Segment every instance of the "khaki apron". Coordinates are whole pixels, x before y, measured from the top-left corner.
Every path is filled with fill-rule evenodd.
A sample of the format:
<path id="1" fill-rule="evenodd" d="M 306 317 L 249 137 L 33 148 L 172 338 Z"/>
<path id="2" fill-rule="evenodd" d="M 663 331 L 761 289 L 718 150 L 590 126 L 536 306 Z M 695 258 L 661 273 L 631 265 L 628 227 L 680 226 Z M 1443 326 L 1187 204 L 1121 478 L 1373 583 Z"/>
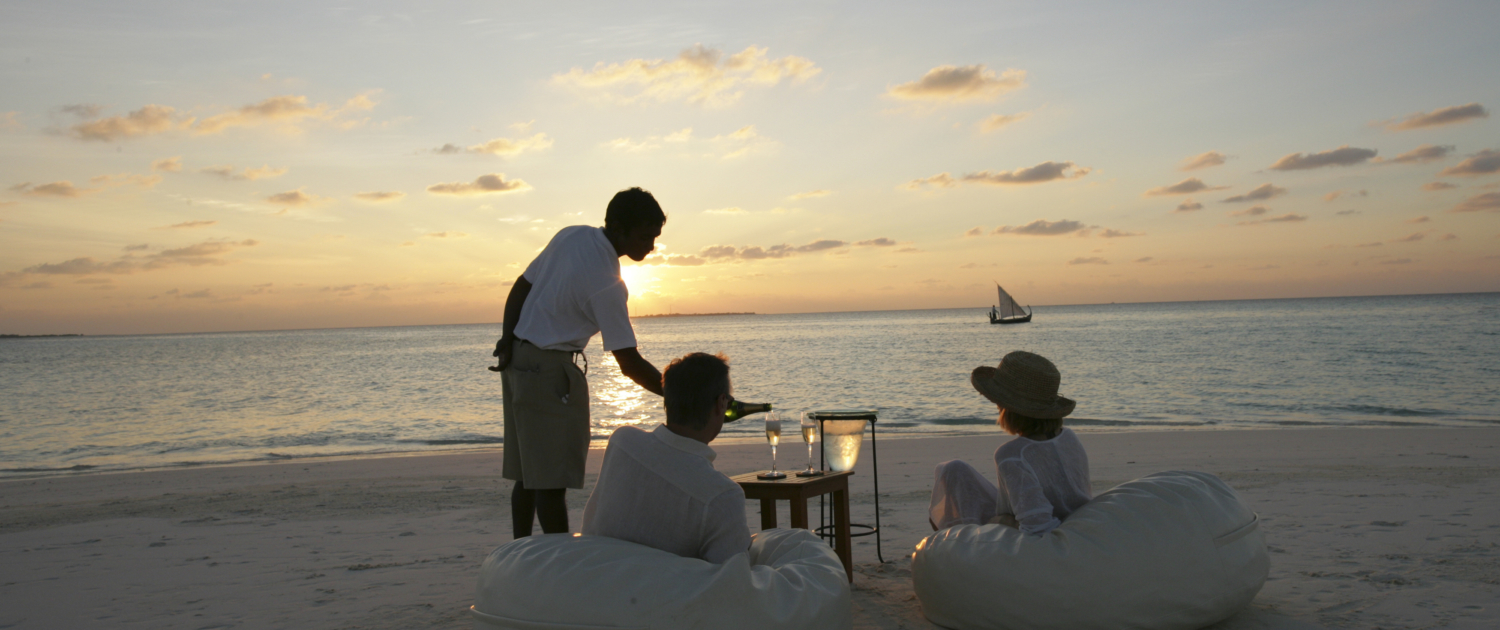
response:
<path id="1" fill-rule="evenodd" d="M 502 374 L 502 399 L 504 422 L 503 460 L 503 478 L 523 482 L 528 490 L 572 488 L 583 488 L 585 466 L 590 439 L 589 398 L 585 374 L 573 361 L 574 352 L 542 349 L 525 340 L 516 340 L 512 362 Z"/>

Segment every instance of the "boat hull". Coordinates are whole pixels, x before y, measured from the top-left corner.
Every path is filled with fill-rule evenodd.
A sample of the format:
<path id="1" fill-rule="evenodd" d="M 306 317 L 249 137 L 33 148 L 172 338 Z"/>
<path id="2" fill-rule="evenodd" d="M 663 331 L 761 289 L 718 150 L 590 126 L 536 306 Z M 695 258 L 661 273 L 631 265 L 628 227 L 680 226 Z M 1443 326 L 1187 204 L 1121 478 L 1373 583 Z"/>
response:
<path id="1" fill-rule="evenodd" d="M 1026 323 L 1031 321 L 1032 315 L 1028 314 L 1022 317 L 1002 318 L 994 318 L 989 322 L 992 324 L 1011 324 Z"/>

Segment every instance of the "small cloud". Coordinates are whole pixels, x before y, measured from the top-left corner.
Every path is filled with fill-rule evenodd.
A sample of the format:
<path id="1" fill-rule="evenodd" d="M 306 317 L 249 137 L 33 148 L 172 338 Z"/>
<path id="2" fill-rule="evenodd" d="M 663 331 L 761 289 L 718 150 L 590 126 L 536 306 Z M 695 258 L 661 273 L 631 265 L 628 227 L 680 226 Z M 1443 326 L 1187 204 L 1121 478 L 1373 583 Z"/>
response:
<path id="1" fill-rule="evenodd" d="M 277 177 L 288 173 L 288 168 L 276 168 L 265 166 L 258 168 L 245 168 L 236 174 L 234 166 L 214 166 L 200 169 L 200 173 L 214 175 L 226 180 L 237 181 L 252 181 Z"/>
<path id="2" fill-rule="evenodd" d="M 1260 186 L 1245 194 L 1233 196 L 1222 200 L 1225 203 L 1232 203 L 1254 201 L 1266 200 L 1283 195 L 1287 193 L 1287 189 L 1277 187 L 1269 183 Z"/>
<path id="3" fill-rule="evenodd" d="M 399 201 L 407 195 L 403 192 L 391 191 L 374 191 L 368 192 L 356 193 L 353 197 L 358 200 L 371 203 L 382 203 Z"/>
<path id="4" fill-rule="evenodd" d="M 1217 151 L 1209 151 L 1204 153 L 1191 157 L 1183 161 L 1177 170 L 1184 171 L 1191 171 L 1215 166 L 1224 164 L 1228 158 L 1223 154 Z"/>
<path id="5" fill-rule="evenodd" d="M 1435 192 L 1445 190 L 1458 188 L 1460 186 L 1446 182 L 1436 181 L 1423 184 L 1421 190 L 1429 192 Z"/>
<path id="6" fill-rule="evenodd" d="M 1450 145 L 1438 145 L 1424 144 L 1414 149 L 1406 152 L 1390 160 L 1391 163 L 1424 163 L 1443 160 L 1456 148 Z"/>
<path id="7" fill-rule="evenodd" d="M 958 185 L 958 181 L 948 173 L 944 172 L 930 177 L 913 180 L 898 188 L 909 190 L 918 190 L 925 186 L 929 186 L 941 188 L 950 188 Z"/>
<path id="8" fill-rule="evenodd" d="M 1054 236 L 1067 234 L 1079 231 L 1086 227 L 1084 223 L 1065 219 L 1053 222 L 1039 219 L 1024 225 L 1018 226 L 1001 226 L 995 229 L 993 234 L 1012 234 L 1034 236 Z"/>
<path id="9" fill-rule="evenodd" d="M 462 149 L 452 144 L 446 144 L 432 151 L 442 154 L 450 154 L 462 152 L 503 156 L 517 155 L 526 151 L 547 149 L 553 146 L 553 140 L 547 137 L 545 133 L 538 133 L 533 136 L 514 140 L 506 138 L 496 138 L 481 144 L 475 145 Z"/>
<path id="10" fill-rule="evenodd" d="M 465 238 L 469 236 L 467 233 L 459 232 L 453 232 L 446 231 L 442 232 L 433 232 L 422 235 L 429 238 L 440 238 L 444 239 L 451 238 Z"/>
<path id="11" fill-rule="evenodd" d="M 1026 71 L 1009 69 L 998 75 L 981 64 L 965 66 L 946 65 L 933 68 L 918 80 L 890 87 L 885 95 L 897 99 L 936 102 L 989 101 L 1003 94 L 1025 87 Z"/>
<path id="12" fill-rule="evenodd" d="M 1265 219 L 1242 222 L 1238 223 L 1241 225 L 1253 225 L 1269 223 L 1290 223 L 1307 221 L 1308 217 L 1291 213 Z"/>
<path id="13" fill-rule="evenodd" d="M 856 246 L 864 246 L 885 247 L 897 245 L 897 242 L 891 239 L 884 237 L 874 239 L 861 241 L 853 243 Z"/>
<path id="14" fill-rule="evenodd" d="M 195 220 L 171 225 L 162 229 L 188 229 L 212 226 L 219 222 L 215 220 Z"/>
<path id="15" fill-rule="evenodd" d="M 356 124 L 348 121 L 340 123 L 334 120 L 346 114 L 366 111 L 374 107 L 373 93 L 364 93 L 349 99 L 342 108 L 335 109 L 325 104 L 310 105 L 306 96 L 288 95 L 274 97 L 224 113 L 205 118 L 192 127 L 198 135 L 216 134 L 235 127 L 248 127 L 269 124 L 280 124 L 288 131 L 299 132 L 301 123 L 314 120 L 332 122 L 337 126 L 347 128 Z"/>
<path id="16" fill-rule="evenodd" d="M 178 299 L 208 299 L 213 297 L 211 289 L 203 289 L 201 290 L 178 295 Z"/>
<path id="17" fill-rule="evenodd" d="M 1440 171 L 1439 176 L 1473 176 L 1493 174 L 1500 171 L 1500 151 L 1486 149 L 1464 160 L 1458 164 Z"/>
<path id="18" fill-rule="evenodd" d="M 1031 167 L 999 172 L 982 171 L 965 175 L 961 181 L 994 185 L 1021 185 L 1042 183 L 1051 181 L 1080 178 L 1090 173 L 1092 169 L 1083 167 L 1076 167 L 1073 162 L 1053 162 L 1049 161 Z M 1074 171 L 1071 175 L 1066 172 L 1070 169 Z"/>
<path id="19" fill-rule="evenodd" d="M 1361 212 L 1357 210 L 1351 209 L 1341 210 L 1334 214 L 1341 216 L 1345 216 L 1361 214 Z"/>
<path id="20" fill-rule="evenodd" d="M 1029 117 L 1029 112 L 1022 112 L 1014 115 L 994 114 L 989 116 L 979 122 L 978 125 L 981 133 L 990 133 L 998 130 Z"/>
<path id="21" fill-rule="evenodd" d="M 1192 198 L 1188 198 L 1176 207 L 1173 212 L 1179 213 L 1183 213 L 1197 211 L 1203 208 L 1202 204 L 1193 200 Z"/>
<path id="22" fill-rule="evenodd" d="M 771 60 L 767 56 L 768 49 L 751 46 L 740 52 L 725 58 L 722 51 L 698 45 L 681 52 L 676 59 L 633 59 L 614 64 L 597 63 L 589 72 L 577 67 L 553 77 L 553 83 L 588 89 L 606 90 L 617 87 L 634 86 L 639 90 L 629 95 L 605 94 L 607 99 L 628 104 L 646 100 L 665 102 L 679 100 L 712 107 L 732 105 L 742 97 L 746 86 L 773 86 L 785 79 L 797 84 L 805 81 L 822 71 L 812 61 L 794 55 Z"/>
<path id="23" fill-rule="evenodd" d="M 154 172 L 180 172 L 182 169 L 182 160 L 181 156 L 177 156 L 153 161 L 151 164 L 151 170 Z"/>
<path id="24" fill-rule="evenodd" d="M 1229 186 L 1210 186 L 1197 178 L 1189 178 L 1175 184 L 1151 189 L 1145 192 L 1142 196 L 1161 196 L 1189 194 L 1201 191 L 1207 191 L 1227 189 Z"/>
<path id="25" fill-rule="evenodd" d="M 663 141 L 671 143 L 680 143 L 689 141 L 691 138 L 692 128 L 688 127 L 676 132 L 670 133 L 663 138 Z"/>
<path id="26" fill-rule="evenodd" d="M 1426 216 L 1420 216 L 1415 218 L 1406 220 L 1406 223 L 1415 224 L 1426 223 L 1430 221 L 1430 218 Z"/>
<path id="27" fill-rule="evenodd" d="M 1145 233 L 1135 232 L 1129 232 L 1112 229 L 1105 229 L 1098 235 L 1103 238 L 1115 238 L 1128 237 L 1143 236 Z"/>
<path id="28" fill-rule="evenodd" d="M 1459 237 L 1452 233 L 1447 233 L 1437 239 L 1440 241 L 1447 241 L 1458 240 Z"/>
<path id="29" fill-rule="evenodd" d="M 442 183 L 429 186 L 426 190 L 431 194 L 457 196 L 469 196 L 491 194 L 503 194 L 527 191 L 533 187 L 520 179 L 505 181 L 503 173 L 495 173 L 481 176 L 469 183 Z"/>
<path id="30" fill-rule="evenodd" d="M 1417 242 L 1422 240 L 1426 237 L 1426 232 L 1417 232 L 1419 233 L 1414 233 L 1402 238 L 1394 239 L 1390 242 L 1395 243 L 1404 243 Z"/>
<path id="31" fill-rule="evenodd" d="M 407 241 L 399 244 L 398 247 L 411 247 L 416 245 L 416 243 L 412 241 Z"/>
<path id="32" fill-rule="evenodd" d="M 76 198 L 96 191 L 96 189 L 75 187 L 70 181 L 59 181 L 33 186 L 28 183 L 12 187 L 12 190 L 31 196 L 44 197 Z"/>
<path id="33" fill-rule="evenodd" d="M 896 253 L 920 253 L 923 251 L 918 248 L 914 247 L 904 247 L 896 250 L 895 249 Z"/>
<path id="34" fill-rule="evenodd" d="M 738 207 L 724 207 L 726 208 L 710 209 L 704 210 L 703 213 L 710 214 L 742 214 L 746 211 Z"/>
<path id="35" fill-rule="evenodd" d="M 123 250 L 128 252 L 133 251 L 143 251 L 149 249 L 149 244 L 132 244 L 124 247 Z"/>
<path id="36" fill-rule="evenodd" d="M 841 247 L 849 244 L 841 240 L 825 239 L 821 239 L 795 248 L 796 252 L 814 252 Z"/>
<path id="37" fill-rule="evenodd" d="M 1355 248 L 1364 248 L 1379 247 L 1385 244 L 1381 242 L 1370 242 L 1368 243 L 1355 244 Z"/>
<path id="38" fill-rule="evenodd" d="M 1132 262 L 1139 263 L 1147 263 L 1153 261 L 1155 258 L 1148 256 L 1144 257 L 1135 260 Z"/>
<path id="39" fill-rule="evenodd" d="M 808 191 L 794 194 L 786 198 L 787 201 L 795 201 L 805 199 L 825 197 L 833 193 L 832 191 L 823 189 Z"/>
<path id="40" fill-rule="evenodd" d="M 1334 191 L 1324 195 L 1323 200 L 1326 202 L 1331 202 L 1343 197 L 1367 197 L 1369 193 L 1365 190 L 1352 191 L 1344 190 L 1337 191 Z"/>
<path id="41" fill-rule="evenodd" d="M 1402 119 L 1385 121 L 1377 124 L 1391 131 L 1402 131 L 1428 127 L 1455 124 L 1488 117 L 1488 113 L 1478 102 L 1462 105 L 1442 108 L 1429 112 L 1412 114 Z"/>
<path id="42" fill-rule="evenodd" d="M 1468 198 L 1453 208 L 1450 212 L 1458 213 L 1479 212 L 1500 212 L 1500 193 L 1491 192 L 1478 195 Z"/>
<path id="43" fill-rule="evenodd" d="M 642 152 L 661 147 L 655 143 L 648 139 L 637 142 L 627 137 L 621 137 L 602 143 L 601 146 L 618 151 L 627 152 Z"/>
<path id="44" fill-rule="evenodd" d="M 1261 206 L 1254 206 L 1250 208 L 1242 210 L 1230 212 L 1228 216 L 1234 217 L 1243 216 L 1260 216 L 1269 212 L 1268 208 Z"/>
<path id="45" fill-rule="evenodd" d="M 972 237 L 979 236 L 983 235 L 984 231 L 983 227 L 975 227 L 966 231 L 964 234 L 965 237 Z"/>
<path id="46" fill-rule="evenodd" d="M 51 282 L 43 281 L 39 281 L 24 285 L 19 288 L 32 290 L 41 289 L 50 289 L 54 286 Z"/>
<path id="47" fill-rule="evenodd" d="M 17 120 L 19 112 L 13 111 L 0 112 L 0 130 L 10 131 L 24 129 L 24 125 Z"/>
<path id="48" fill-rule="evenodd" d="M 79 140 L 107 142 L 162 133 L 186 126 L 192 122 L 191 118 L 179 122 L 175 108 L 151 104 L 122 116 L 117 116 L 79 123 L 70 128 L 71 135 Z"/>
<path id="49" fill-rule="evenodd" d="M 1388 265 L 1400 265 L 1409 264 L 1415 262 L 1413 259 L 1407 258 L 1400 258 L 1389 260 L 1381 261 L 1377 264 Z"/>
<path id="50" fill-rule="evenodd" d="M 269 195 L 266 199 L 269 203 L 288 207 L 309 205 L 322 200 L 322 198 L 306 193 L 300 188 L 295 190 Z"/>
<path id="51" fill-rule="evenodd" d="M 1350 147 L 1346 145 L 1332 150 L 1310 154 L 1296 153 L 1284 156 L 1268 168 L 1272 170 L 1284 171 L 1305 170 L 1330 166 L 1349 166 L 1365 162 L 1376 156 L 1377 150 Z"/>
<path id="52" fill-rule="evenodd" d="M 1068 261 L 1067 265 L 1105 265 L 1109 264 L 1106 259 L 1098 257 L 1079 257 Z"/>

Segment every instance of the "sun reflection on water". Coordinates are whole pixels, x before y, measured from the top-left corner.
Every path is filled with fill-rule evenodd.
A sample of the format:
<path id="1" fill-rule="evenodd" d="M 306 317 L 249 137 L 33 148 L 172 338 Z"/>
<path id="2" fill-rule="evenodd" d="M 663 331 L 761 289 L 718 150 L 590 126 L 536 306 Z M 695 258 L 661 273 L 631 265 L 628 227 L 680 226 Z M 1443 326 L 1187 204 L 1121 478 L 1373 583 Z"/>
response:
<path id="1" fill-rule="evenodd" d="M 653 417 L 651 401 L 647 396 L 653 396 L 620 371 L 616 360 L 612 354 L 606 352 L 597 369 L 600 378 L 594 381 L 598 386 L 591 393 L 595 398 L 593 406 L 593 429 L 596 434 L 608 435 L 620 426 L 649 424 L 660 420 Z"/>

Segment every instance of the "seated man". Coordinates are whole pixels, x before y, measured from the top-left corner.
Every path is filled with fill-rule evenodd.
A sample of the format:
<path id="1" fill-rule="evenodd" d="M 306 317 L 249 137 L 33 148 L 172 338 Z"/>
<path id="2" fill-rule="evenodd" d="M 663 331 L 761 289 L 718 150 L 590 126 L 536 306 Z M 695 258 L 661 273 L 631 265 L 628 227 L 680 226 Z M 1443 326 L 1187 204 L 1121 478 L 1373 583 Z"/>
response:
<path id="1" fill-rule="evenodd" d="M 616 538 L 719 564 L 749 547 L 750 535 L 744 511 L 744 492 L 738 485 L 712 467 L 716 454 L 708 445 L 722 428 L 732 391 L 726 357 L 694 352 L 671 362 L 662 375 L 666 423 L 649 433 L 630 426 L 618 428 L 610 438 L 596 485 L 584 509 L 582 534 Z"/>

